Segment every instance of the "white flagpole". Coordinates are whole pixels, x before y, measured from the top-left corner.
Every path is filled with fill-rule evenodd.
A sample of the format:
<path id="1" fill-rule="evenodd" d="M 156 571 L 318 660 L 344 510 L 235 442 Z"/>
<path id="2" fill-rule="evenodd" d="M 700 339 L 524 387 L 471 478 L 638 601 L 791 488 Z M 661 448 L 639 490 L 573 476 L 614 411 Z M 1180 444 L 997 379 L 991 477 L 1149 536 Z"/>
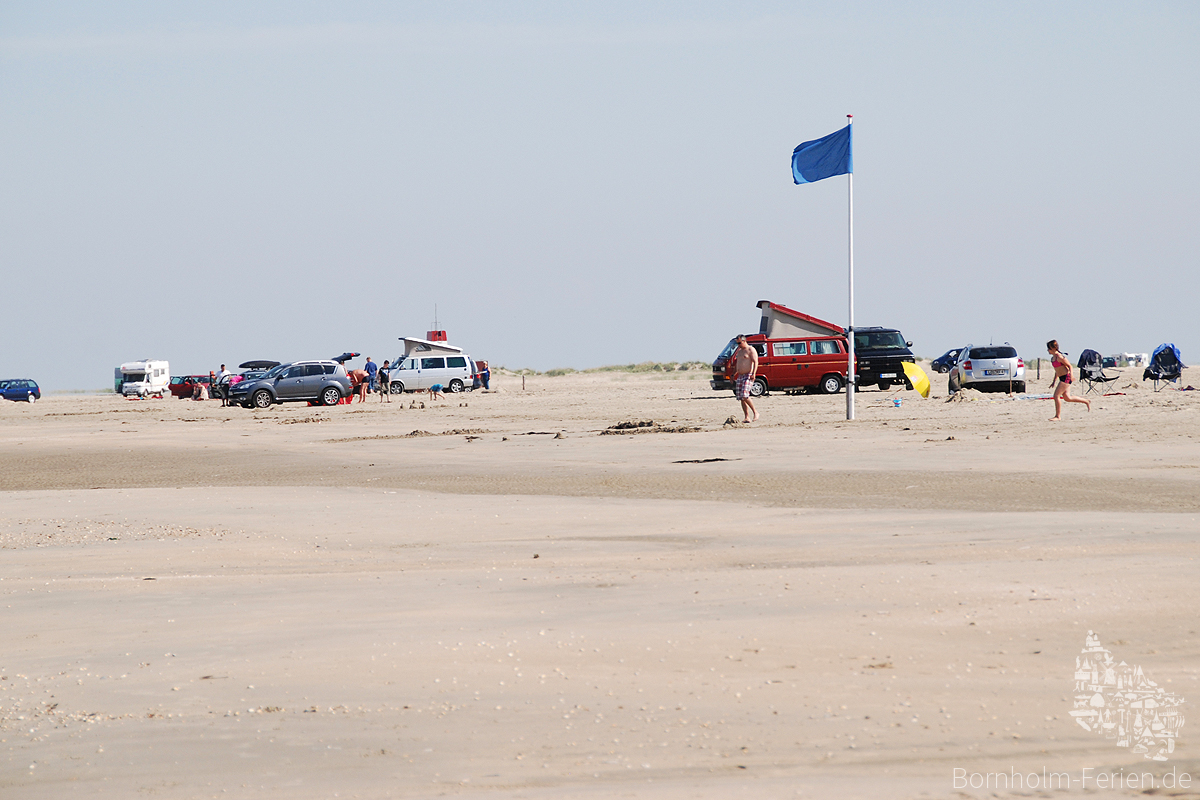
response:
<path id="1" fill-rule="evenodd" d="M 847 173 L 848 181 L 848 325 L 847 337 L 848 343 L 847 401 L 846 416 L 847 420 L 855 420 L 854 400 L 856 376 L 855 363 L 854 330 L 854 270 L 853 247 L 853 190 L 852 173 Z M 847 115 L 848 125 L 852 124 L 852 115 Z"/>

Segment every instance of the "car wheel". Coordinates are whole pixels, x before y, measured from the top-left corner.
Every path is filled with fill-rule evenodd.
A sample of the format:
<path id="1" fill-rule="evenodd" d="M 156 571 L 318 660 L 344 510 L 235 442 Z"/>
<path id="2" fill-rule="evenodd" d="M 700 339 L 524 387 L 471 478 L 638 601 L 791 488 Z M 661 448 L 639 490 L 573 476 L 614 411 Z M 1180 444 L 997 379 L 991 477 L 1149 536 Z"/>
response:
<path id="1" fill-rule="evenodd" d="M 749 393 L 751 397 L 760 397 L 767 393 L 768 388 L 767 383 L 763 377 L 759 376 L 754 380 L 749 389 Z"/>
<path id="2" fill-rule="evenodd" d="M 878 384 L 878 388 L 882 391 L 888 391 L 891 387 L 891 381 L 880 381 Z"/>
<path id="3" fill-rule="evenodd" d="M 961 380 L 959 376 L 956 372 L 952 372 L 948 379 L 948 389 L 951 394 L 958 392 L 962 388 L 961 384 Z"/>
<path id="4" fill-rule="evenodd" d="M 31 404 L 35 402 L 37 398 L 35 396 L 32 392 L 27 395 L 27 402 Z"/>
<path id="5" fill-rule="evenodd" d="M 454 379 L 450 381 L 448 386 L 449 392 L 454 393 L 460 393 L 463 391 L 464 385 L 462 381 L 458 379 Z"/>
<path id="6" fill-rule="evenodd" d="M 254 393 L 252 400 L 254 406 L 260 409 L 264 409 L 269 407 L 273 404 L 273 399 L 269 391 L 261 389 Z"/>
<path id="7" fill-rule="evenodd" d="M 841 389 L 843 384 L 841 379 L 836 375 L 831 374 L 823 377 L 820 384 L 820 390 L 825 394 L 837 394 Z"/>
<path id="8" fill-rule="evenodd" d="M 342 397 L 340 390 L 334 386 L 330 386 L 325 388 L 322 392 L 321 399 L 324 406 L 332 406 L 336 405 L 341 401 Z"/>
<path id="9" fill-rule="evenodd" d="M 401 394 L 405 391 L 403 383 L 396 380 L 391 381 L 389 390 L 391 394 L 397 395 Z"/>

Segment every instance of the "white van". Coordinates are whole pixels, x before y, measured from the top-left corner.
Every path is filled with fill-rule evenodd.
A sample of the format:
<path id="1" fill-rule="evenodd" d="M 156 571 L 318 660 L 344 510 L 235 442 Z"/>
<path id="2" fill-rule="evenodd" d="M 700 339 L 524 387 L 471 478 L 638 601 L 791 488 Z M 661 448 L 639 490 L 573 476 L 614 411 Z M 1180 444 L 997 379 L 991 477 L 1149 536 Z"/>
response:
<path id="1" fill-rule="evenodd" d="M 170 374 L 168 361 L 144 360 L 121 364 L 120 370 L 122 376 L 121 393 L 126 396 L 135 395 L 141 397 L 153 395 L 161 398 L 170 393 Z"/>
<path id="2" fill-rule="evenodd" d="M 471 388 L 474 371 L 474 364 L 461 348 L 450 346 L 444 343 L 412 338 L 400 338 L 405 344 L 405 356 L 396 358 L 389 370 L 390 390 L 391 394 L 427 389 L 439 383 L 447 392 L 458 393 Z"/>

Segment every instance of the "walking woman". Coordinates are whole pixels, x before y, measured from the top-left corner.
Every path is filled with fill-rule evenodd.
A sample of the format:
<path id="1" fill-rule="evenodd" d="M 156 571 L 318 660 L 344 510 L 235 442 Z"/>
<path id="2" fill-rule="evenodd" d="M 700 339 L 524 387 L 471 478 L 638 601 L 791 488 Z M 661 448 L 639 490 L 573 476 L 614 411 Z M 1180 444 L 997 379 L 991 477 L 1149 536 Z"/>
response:
<path id="1" fill-rule="evenodd" d="M 1049 421 L 1057 421 L 1061 419 L 1062 401 L 1085 404 L 1090 412 L 1091 406 L 1087 399 L 1070 396 L 1070 386 L 1073 381 L 1073 369 L 1066 357 L 1060 352 L 1057 340 L 1052 340 L 1047 343 L 1047 347 L 1055 373 L 1050 385 L 1054 388 L 1053 397 L 1055 404 L 1055 415 Z M 1055 388 L 1056 379 L 1058 383 Z"/>

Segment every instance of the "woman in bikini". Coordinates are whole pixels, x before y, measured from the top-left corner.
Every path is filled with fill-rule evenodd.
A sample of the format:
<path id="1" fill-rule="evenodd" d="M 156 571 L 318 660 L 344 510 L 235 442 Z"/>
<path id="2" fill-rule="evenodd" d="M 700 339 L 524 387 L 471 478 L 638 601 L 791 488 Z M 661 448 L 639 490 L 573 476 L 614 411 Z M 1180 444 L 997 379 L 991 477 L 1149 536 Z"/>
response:
<path id="1" fill-rule="evenodd" d="M 1070 386 L 1073 381 L 1073 371 L 1070 363 L 1064 355 L 1060 352 L 1057 340 L 1052 340 L 1047 343 L 1047 347 L 1055 373 L 1051 383 L 1054 388 L 1053 397 L 1055 404 L 1055 415 L 1049 421 L 1057 421 L 1061 419 L 1062 401 L 1085 404 L 1090 412 L 1090 402 L 1083 398 L 1078 398 L 1070 396 Z M 1056 379 L 1058 383 L 1055 388 Z"/>

